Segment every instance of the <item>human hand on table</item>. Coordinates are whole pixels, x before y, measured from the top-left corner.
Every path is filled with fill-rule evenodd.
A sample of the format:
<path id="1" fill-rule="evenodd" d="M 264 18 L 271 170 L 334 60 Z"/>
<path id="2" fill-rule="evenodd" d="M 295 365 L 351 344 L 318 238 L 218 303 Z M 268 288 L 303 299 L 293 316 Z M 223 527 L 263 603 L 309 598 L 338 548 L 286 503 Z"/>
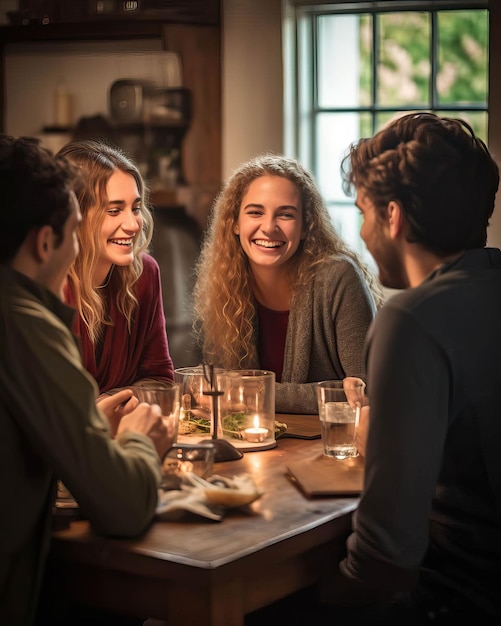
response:
<path id="1" fill-rule="evenodd" d="M 149 404 L 145 402 L 140 402 L 135 409 L 123 416 L 118 425 L 117 432 L 117 436 L 126 431 L 139 432 L 149 437 L 152 441 L 157 451 L 159 458 L 162 460 L 170 446 L 167 427 L 163 421 L 161 407 L 157 404 Z"/>
<path id="2" fill-rule="evenodd" d="M 362 379 L 355 377 L 346 377 L 343 381 L 343 387 L 349 404 L 353 407 L 360 406 L 360 411 L 355 433 L 355 444 L 358 450 L 360 456 L 364 457 L 366 444 L 369 421 L 369 401 L 368 397 L 365 393 L 365 384 Z M 360 384 L 362 384 L 362 397 L 360 394 Z"/>
<path id="3" fill-rule="evenodd" d="M 123 416 L 135 409 L 138 404 L 138 400 L 131 389 L 122 389 L 111 395 L 108 393 L 104 393 L 99 396 L 96 402 L 97 406 L 105 415 L 109 422 L 112 437 L 115 437 L 119 423 Z"/>
<path id="4" fill-rule="evenodd" d="M 370 416 L 370 408 L 367 404 L 361 408 L 359 420 L 355 433 L 355 444 L 360 456 L 365 457 L 365 452 Z"/>
<path id="5" fill-rule="evenodd" d="M 343 388 L 347 399 L 351 407 L 360 406 L 368 405 L 369 401 L 368 397 L 365 394 L 365 382 L 361 378 L 355 377 L 347 377 L 343 379 Z"/>

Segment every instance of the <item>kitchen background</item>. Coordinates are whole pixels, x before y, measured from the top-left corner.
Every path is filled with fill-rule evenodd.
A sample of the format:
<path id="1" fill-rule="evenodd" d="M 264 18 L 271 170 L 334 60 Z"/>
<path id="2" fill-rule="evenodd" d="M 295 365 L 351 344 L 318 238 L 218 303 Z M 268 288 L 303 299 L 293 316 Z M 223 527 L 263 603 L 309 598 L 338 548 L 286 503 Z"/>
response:
<path id="1" fill-rule="evenodd" d="M 263 150 L 281 151 L 283 142 L 280 37 L 275 37 L 280 21 L 280 1 L 238 2 L 227 2 L 218 24 L 171 23 L 159 29 L 159 36 L 120 36 L 119 32 L 105 29 L 101 36 L 87 40 L 86 25 L 68 27 L 67 34 L 33 41 L 0 31 L 4 68 L 3 131 L 15 135 L 35 135 L 55 151 L 73 136 L 79 128 L 90 128 L 89 133 L 105 134 L 110 125 L 119 130 L 118 140 L 142 168 L 152 189 L 156 224 L 152 252 L 161 265 L 165 309 L 169 342 L 175 367 L 199 363 L 200 356 L 190 336 L 191 326 L 190 308 L 194 265 L 212 202 L 226 176 L 242 161 Z M 174 140 L 168 124 L 122 124 L 113 119 L 110 108 L 110 86 L 125 79 L 146 82 L 168 90 L 184 89 L 189 100 L 187 118 L 181 131 L 173 119 Z M 0 0 L 0 26 L 12 25 L 6 13 L 23 7 L 23 1 Z M 177 165 L 182 171 L 168 172 L 177 148 L 180 152 Z M 264 48 L 256 51 L 256 32 Z M 258 63 L 249 65 L 246 61 L 251 54 Z M 222 36 L 222 20 L 227 26 L 227 37 Z M 263 94 L 271 95 L 269 103 Z M 227 62 L 222 64 L 223 51 Z M 222 119 L 228 131 L 222 129 Z"/>

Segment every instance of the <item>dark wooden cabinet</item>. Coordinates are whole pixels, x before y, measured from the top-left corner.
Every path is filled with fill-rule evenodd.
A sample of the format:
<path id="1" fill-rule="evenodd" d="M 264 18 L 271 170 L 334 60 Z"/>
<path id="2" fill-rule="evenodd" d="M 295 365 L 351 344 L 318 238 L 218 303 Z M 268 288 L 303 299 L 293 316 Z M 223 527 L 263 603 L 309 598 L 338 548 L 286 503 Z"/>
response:
<path id="1" fill-rule="evenodd" d="M 19 6 L 17 10 L 7 12 L 11 24 L 20 26 L 35 25 L 64 24 L 98 20 L 105 21 L 159 21 L 177 23 L 190 23 L 212 25 L 219 25 L 221 12 L 219 0 L 19 0 Z"/>
<path id="2" fill-rule="evenodd" d="M 79 40 L 83 41 L 94 40 L 98 41 L 120 39 L 137 39 L 158 38 L 162 36 L 163 28 L 163 23 L 159 21 L 108 21 L 104 21 L 60 23 L 48 23 L 44 25 L 37 23 L 32 23 L 25 25 L 6 25 L 0 26 L 0 44 L 45 41 L 72 41 Z"/>

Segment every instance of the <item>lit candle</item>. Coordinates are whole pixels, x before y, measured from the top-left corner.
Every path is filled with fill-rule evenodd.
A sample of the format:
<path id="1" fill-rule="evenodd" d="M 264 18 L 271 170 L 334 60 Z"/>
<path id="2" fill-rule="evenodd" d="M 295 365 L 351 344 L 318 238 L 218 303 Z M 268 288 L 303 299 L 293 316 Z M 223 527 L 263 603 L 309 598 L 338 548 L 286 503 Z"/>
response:
<path id="1" fill-rule="evenodd" d="M 244 434 L 248 442 L 256 443 L 264 441 L 268 433 L 268 429 L 259 426 L 259 418 L 257 414 L 254 417 L 254 427 L 245 429 Z"/>

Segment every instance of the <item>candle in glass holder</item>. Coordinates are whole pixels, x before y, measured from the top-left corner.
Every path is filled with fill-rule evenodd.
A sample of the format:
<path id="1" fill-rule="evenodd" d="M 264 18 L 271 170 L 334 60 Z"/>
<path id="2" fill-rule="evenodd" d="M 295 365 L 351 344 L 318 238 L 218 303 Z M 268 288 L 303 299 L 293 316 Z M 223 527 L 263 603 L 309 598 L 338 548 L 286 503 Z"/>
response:
<path id="1" fill-rule="evenodd" d="M 245 429 L 244 431 L 244 435 L 248 442 L 256 443 L 264 441 L 268 434 L 268 429 L 259 426 L 259 418 L 257 414 L 254 417 L 254 427 Z"/>

